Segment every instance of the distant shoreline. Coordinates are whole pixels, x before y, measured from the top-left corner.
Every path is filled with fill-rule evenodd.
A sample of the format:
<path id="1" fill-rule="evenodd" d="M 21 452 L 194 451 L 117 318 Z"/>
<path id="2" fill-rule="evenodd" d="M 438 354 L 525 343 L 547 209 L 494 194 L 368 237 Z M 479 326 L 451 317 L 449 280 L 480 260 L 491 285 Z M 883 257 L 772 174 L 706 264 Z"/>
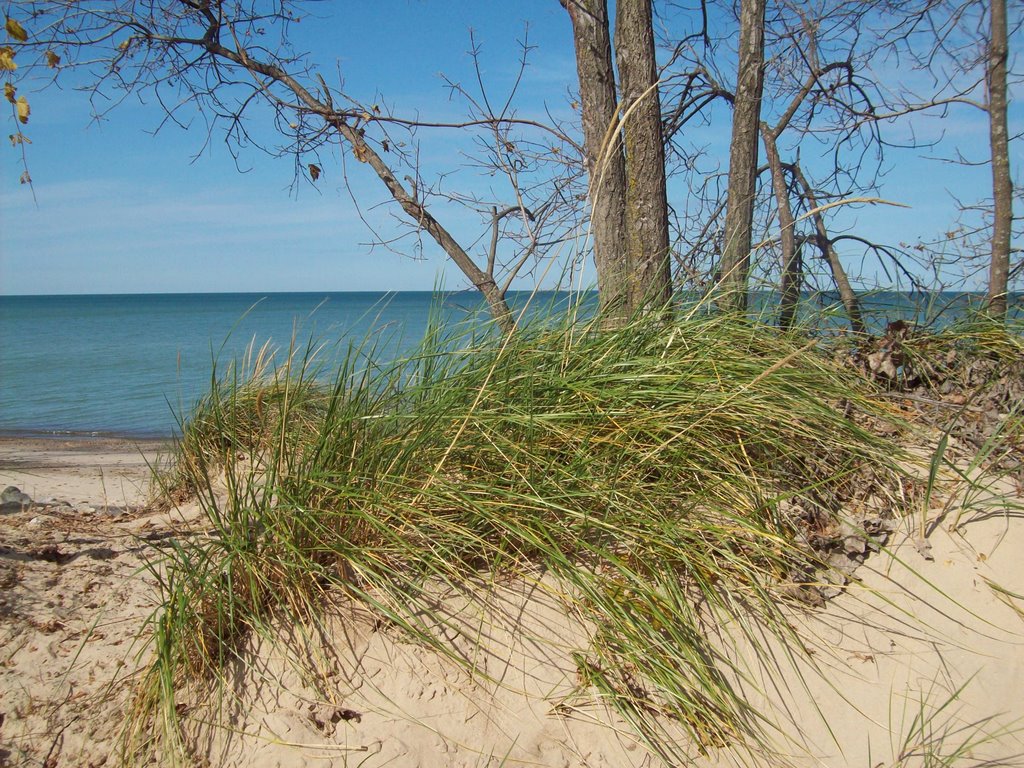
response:
<path id="1" fill-rule="evenodd" d="M 39 450 L 58 448 L 69 450 L 79 449 L 86 452 L 132 448 L 138 448 L 144 451 L 155 450 L 171 446 L 176 437 L 172 435 L 136 434 L 108 432 L 60 432 L 37 430 L 18 430 L 2 429 L 0 433 L 0 449 L 16 446 L 30 447 Z M 0 457 L 0 466 L 4 463 Z"/>
<path id="2" fill-rule="evenodd" d="M 257 297 L 328 297 L 332 296 L 361 297 L 371 296 L 385 298 L 393 296 L 441 296 L 453 298 L 466 295 L 483 300 L 483 295 L 474 288 L 438 290 L 421 289 L 407 290 L 316 290 L 294 291 L 228 291 L 142 292 L 92 293 L 58 293 L 54 294 L 34 293 L 0 293 L 0 299 L 72 299 L 79 298 L 127 299 L 199 297 L 239 297 L 246 298 Z M 512 296 L 545 295 L 559 294 L 570 295 L 597 295 L 596 289 L 569 290 L 563 289 L 545 289 L 536 291 L 524 289 L 511 289 L 507 292 Z"/>

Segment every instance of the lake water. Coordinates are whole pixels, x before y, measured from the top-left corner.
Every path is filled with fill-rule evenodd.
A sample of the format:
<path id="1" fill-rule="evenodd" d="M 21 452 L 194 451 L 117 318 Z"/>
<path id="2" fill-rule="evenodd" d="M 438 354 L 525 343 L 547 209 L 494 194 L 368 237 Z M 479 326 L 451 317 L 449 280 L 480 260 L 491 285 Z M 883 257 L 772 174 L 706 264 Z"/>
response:
<path id="1" fill-rule="evenodd" d="M 444 293 L 439 306 L 432 292 L 388 293 L 171 294 L 100 296 L 0 296 L 0 434 L 103 434 L 161 438 L 175 433 L 178 419 L 209 387 L 215 359 L 221 372 L 231 360 L 240 359 L 251 342 L 258 348 L 267 340 L 286 353 L 293 338 L 302 346 L 312 338 L 324 346 L 320 360 L 343 354 L 349 343 L 371 338 L 383 359 L 394 359 L 417 344 L 423 337 L 433 305 L 445 323 L 457 322 L 482 311 L 482 301 L 477 293 Z M 908 305 L 907 299 L 890 293 L 871 299 L 881 316 Z M 534 305 L 545 306 L 555 295 L 547 294 L 534 300 Z M 529 294 L 510 296 L 512 303 L 521 305 Z M 968 297 L 959 295 L 953 302 L 955 313 Z"/>
<path id="2" fill-rule="evenodd" d="M 422 340 L 434 298 L 431 292 L 396 293 L 182 294 L 85 296 L 0 297 L 0 431 L 9 433 L 58 434 L 113 434 L 146 437 L 168 436 L 176 430 L 176 413 L 183 413 L 209 387 L 214 360 L 222 372 L 229 361 L 242 358 L 251 342 L 258 348 L 268 341 L 286 354 L 293 338 L 302 346 L 312 338 L 324 346 L 321 357 L 342 353 L 349 342 L 370 338 L 379 345 L 382 356 L 393 358 Z M 464 318 L 481 307 L 475 294 L 447 294 L 442 311 L 449 322 Z"/>

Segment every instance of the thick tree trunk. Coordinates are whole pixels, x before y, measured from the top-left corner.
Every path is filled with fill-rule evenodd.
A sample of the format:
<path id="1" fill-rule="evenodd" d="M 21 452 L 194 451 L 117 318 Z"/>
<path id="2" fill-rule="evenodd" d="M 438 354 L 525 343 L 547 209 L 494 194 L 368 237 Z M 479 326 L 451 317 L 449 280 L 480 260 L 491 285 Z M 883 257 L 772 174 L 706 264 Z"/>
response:
<path id="1" fill-rule="evenodd" d="M 775 197 L 780 234 L 781 268 L 779 326 L 784 329 L 791 328 L 795 319 L 802 279 L 802 267 L 795 235 L 795 223 L 789 197 L 789 190 L 785 177 L 785 172 L 778 152 L 775 133 L 765 124 L 761 123 L 761 130 L 773 191 Z"/>
<path id="2" fill-rule="evenodd" d="M 1009 162 L 1007 112 L 1007 69 L 1008 51 L 1007 28 L 1007 0 L 991 0 L 991 33 L 987 69 L 988 104 L 992 161 L 993 195 L 994 202 L 989 281 L 987 301 L 989 314 L 1002 320 L 1006 317 L 1010 251 L 1012 227 L 1012 202 L 1013 192 Z"/>
<path id="3" fill-rule="evenodd" d="M 626 166 L 625 221 L 627 262 L 631 268 L 630 295 L 633 310 L 668 310 L 672 295 L 664 148 L 652 16 L 651 0 L 617 0 L 615 25 L 615 50 L 621 86 L 621 114 Z"/>
<path id="4" fill-rule="evenodd" d="M 740 14 L 739 59 L 737 85 L 734 101 L 726 216 L 719 280 L 720 306 L 737 311 L 746 311 L 754 203 L 756 189 L 760 115 L 763 86 L 765 0 L 742 0 Z"/>
<path id="5" fill-rule="evenodd" d="M 617 99 L 612 61 L 609 19 L 606 0 L 559 0 L 568 12 L 572 24 L 580 92 L 582 119 L 587 165 L 590 176 L 591 231 L 598 282 L 600 308 L 605 322 L 611 325 L 622 325 L 632 313 L 630 292 L 631 266 L 628 261 L 625 242 L 625 166 L 619 132 L 613 128 L 616 122 Z"/>

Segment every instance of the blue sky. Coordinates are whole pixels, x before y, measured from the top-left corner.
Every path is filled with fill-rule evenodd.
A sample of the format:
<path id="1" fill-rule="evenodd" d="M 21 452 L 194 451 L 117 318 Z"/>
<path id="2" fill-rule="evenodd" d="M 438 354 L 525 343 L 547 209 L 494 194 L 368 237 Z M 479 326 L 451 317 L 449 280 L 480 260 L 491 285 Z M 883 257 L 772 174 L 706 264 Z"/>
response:
<path id="1" fill-rule="evenodd" d="M 74 89 L 74 73 L 63 73 L 61 87 L 30 94 L 32 117 L 24 132 L 32 140 L 27 157 L 38 203 L 20 183 L 20 155 L 7 144 L 0 152 L 0 292 L 10 294 L 230 291 L 428 290 L 440 281 L 448 288 L 463 288 L 467 281 L 429 241 L 420 260 L 365 245 L 373 238 L 352 202 L 337 150 L 321 156 L 324 173 L 315 187 L 303 182 L 293 189 L 294 161 L 244 150 L 237 164 L 217 134 L 200 156 L 206 136 L 197 120 L 186 131 L 170 124 L 153 136 L 163 114 L 155 105 L 131 98 L 101 122 L 91 122 L 88 99 Z M 519 42 L 527 25 L 533 50 L 518 101 L 523 116 L 540 115 L 546 110 L 568 119 L 575 72 L 569 21 L 556 0 L 522 0 L 513 3 L 452 0 L 383 0 L 364 2 L 330 1 L 312 5 L 313 16 L 296 27 L 296 39 L 325 73 L 343 73 L 346 91 L 367 103 L 384 98 L 401 115 L 437 120 L 459 119 L 466 105 L 450 97 L 440 73 L 471 86 L 474 80 L 468 30 L 474 29 L 485 79 L 499 94 L 515 77 Z M 986 196 L 987 168 L 967 170 L 926 158 L 951 153 L 952 139 L 976 155 L 985 149 L 988 132 L 981 112 L 963 109 L 944 121 L 920 117 L 913 130 L 948 140 L 932 150 L 891 154 L 886 166 L 886 197 L 913 206 L 909 209 L 867 208 L 845 214 L 845 222 L 881 240 L 910 242 L 945 230 L 956 215 L 950 191 L 968 200 Z M 386 234 L 392 214 L 385 189 L 366 167 L 349 162 L 346 176 L 365 216 Z M 466 168 L 465 150 L 451 134 L 423 132 L 421 151 L 429 168 Z M 719 118 L 711 127 L 692 129 L 692 140 L 717 151 L 726 145 L 729 124 Z M 451 227 L 462 241 L 483 249 L 481 224 L 470 217 L 450 212 Z M 1024 159 L 1015 151 L 1010 160 L 1017 178 Z"/>

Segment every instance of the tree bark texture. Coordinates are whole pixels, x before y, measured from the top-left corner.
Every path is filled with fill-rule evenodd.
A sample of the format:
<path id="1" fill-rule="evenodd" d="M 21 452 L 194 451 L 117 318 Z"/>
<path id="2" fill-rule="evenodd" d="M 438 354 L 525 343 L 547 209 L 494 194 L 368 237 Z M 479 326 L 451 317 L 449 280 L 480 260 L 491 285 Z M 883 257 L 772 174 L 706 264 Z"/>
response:
<path id="1" fill-rule="evenodd" d="M 757 177 L 757 163 L 764 63 L 764 26 L 767 0 L 742 0 L 740 11 L 739 55 L 737 84 L 734 102 L 726 215 L 719 276 L 720 306 L 737 311 L 746 311 L 754 205 Z"/>
<path id="2" fill-rule="evenodd" d="M 600 306 L 604 320 L 610 325 L 623 325 L 632 313 L 629 287 L 631 278 L 625 243 L 625 165 L 619 133 L 613 128 L 616 124 L 617 99 L 612 57 L 609 18 L 606 0 L 560 0 L 567 11 L 572 24 L 580 92 L 582 120 L 587 166 L 590 177 L 591 234 L 597 271 Z"/>
<path id="3" fill-rule="evenodd" d="M 1007 0 L 992 0 L 990 12 L 990 36 L 987 67 L 987 80 L 994 210 L 987 303 L 990 315 L 1002 319 L 1006 318 L 1009 267 L 1012 227 L 1012 206 L 1013 188 L 1010 174 L 1007 113 L 1007 71 L 1008 49 L 1007 26 Z"/>
<path id="4" fill-rule="evenodd" d="M 789 197 L 789 190 L 777 145 L 777 135 L 762 121 L 761 130 L 774 195 L 776 200 L 777 214 L 780 233 L 781 270 L 780 293 L 779 326 L 784 329 L 791 328 L 795 319 L 802 279 L 802 268 L 795 235 L 795 224 Z"/>
<path id="5" fill-rule="evenodd" d="M 653 29 L 651 0 L 617 0 L 615 23 L 615 51 L 621 90 L 620 112 L 626 167 L 625 220 L 627 262 L 631 269 L 630 294 L 632 311 L 667 309 L 672 295 L 664 148 Z"/>

